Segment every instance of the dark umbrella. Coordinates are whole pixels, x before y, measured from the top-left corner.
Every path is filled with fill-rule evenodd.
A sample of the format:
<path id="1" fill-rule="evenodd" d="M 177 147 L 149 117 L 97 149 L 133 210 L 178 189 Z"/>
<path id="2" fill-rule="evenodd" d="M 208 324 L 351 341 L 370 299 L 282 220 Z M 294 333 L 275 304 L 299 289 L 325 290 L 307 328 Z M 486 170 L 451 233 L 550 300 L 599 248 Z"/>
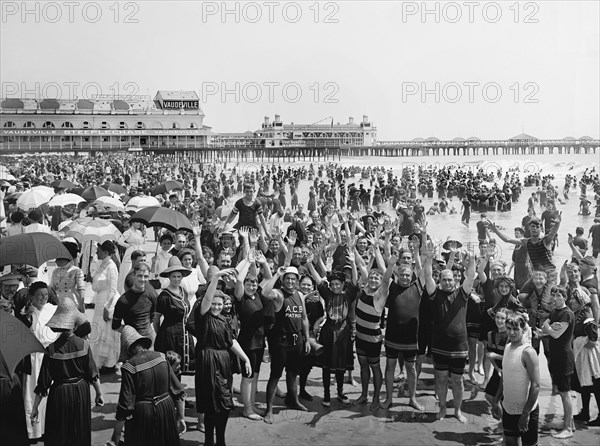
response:
<path id="1" fill-rule="evenodd" d="M 38 267 L 49 260 L 60 258 L 73 259 L 68 251 L 58 239 L 47 233 L 39 232 L 21 234 L 0 239 L 0 268 L 6 265 L 19 264 L 23 264 Z"/>
<path id="2" fill-rule="evenodd" d="M 191 222 L 185 215 L 177 211 L 171 209 L 158 206 L 154 206 L 145 208 L 135 213 L 131 218 L 131 222 L 141 222 L 148 226 L 156 226 L 166 228 L 173 232 L 182 230 L 194 233 L 193 232 Z"/>
<path id="3" fill-rule="evenodd" d="M 103 196 L 111 196 L 109 192 L 105 189 L 101 187 L 97 186 L 90 186 L 83 191 L 81 195 L 86 201 L 91 202 Z"/>
<path id="4" fill-rule="evenodd" d="M 5 197 L 4 200 L 5 201 L 8 203 L 14 204 L 23 193 L 24 192 L 15 192 Z"/>
<path id="5" fill-rule="evenodd" d="M 44 347 L 29 328 L 16 318 L 7 312 L 0 310 L 0 327 L 2 327 L 2 334 L 0 337 L 0 378 L 12 379 L 11 378 L 17 365 L 21 360 L 25 356 L 35 352 L 45 352 Z"/>
<path id="6" fill-rule="evenodd" d="M 102 187 L 107 190 L 115 193 L 119 195 L 122 195 L 127 193 L 127 192 L 126 188 L 121 185 L 114 183 L 107 183 L 102 186 Z"/>
<path id="7" fill-rule="evenodd" d="M 49 184 L 54 188 L 71 189 L 78 187 L 77 186 L 77 185 L 68 180 L 64 179 L 60 180 L 56 180 Z"/>
<path id="8" fill-rule="evenodd" d="M 155 188 L 154 189 L 152 193 L 153 196 L 160 195 L 164 193 L 167 193 L 174 190 L 183 190 L 183 184 L 177 181 L 173 180 L 169 180 L 165 182 L 160 184 Z"/>

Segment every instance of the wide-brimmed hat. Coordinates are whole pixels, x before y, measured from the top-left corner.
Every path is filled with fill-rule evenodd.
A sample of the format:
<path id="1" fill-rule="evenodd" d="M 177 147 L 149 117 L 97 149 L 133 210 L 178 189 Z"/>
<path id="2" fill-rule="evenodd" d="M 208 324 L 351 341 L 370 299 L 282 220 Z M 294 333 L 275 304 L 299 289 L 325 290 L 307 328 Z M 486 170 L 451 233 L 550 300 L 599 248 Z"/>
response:
<path id="1" fill-rule="evenodd" d="M 170 266 L 160 273 L 160 277 L 168 278 L 171 273 L 176 272 L 181 272 L 184 278 L 191 274 L 191 270 L 187 268 L 183 267 L 179 259 L 174 255 L 170 260 Z"/>
<path id="2" fill-rule="evenodd" d="M 60 301 L 57 309 L 46 325 L 51 328 L 60 329 L 71 330 L 81 325 L 87 321 L 86 316 L 78 310 L 77 306 L 73 300 L 69 298 L 65 298 Z"/>
<path id="3" fill-rule="evenodd" d="M 21 274 L 9 273 L 1 276 L 0 277 L 0 284 L 13 285 L 17 285 L 21 282 L 22 278 Z"/>
<path id="4" fill-rule="evenodd" d="M 462 247 L 462 243 L 452 238 L 452 236 L 448 236 L 446 242 L 444 242 L 443 246 L 442 246 L 444 250 L 450 250 L 450 245 L 451 243 L 455 243 L 456 244 L 456 248 L 458 249 Z"/>
<path id="5" fill-rule="evenodd" d="M 150 338 L 143 336 L 134 328 L 128 325 L 124 325 L 122 329 L 121 334 L 121 338 L 125 345 L 128 352 L 134 344 L 139 342 L 143 347 L 147 349 L 152 346 L 152 341 Z"/>

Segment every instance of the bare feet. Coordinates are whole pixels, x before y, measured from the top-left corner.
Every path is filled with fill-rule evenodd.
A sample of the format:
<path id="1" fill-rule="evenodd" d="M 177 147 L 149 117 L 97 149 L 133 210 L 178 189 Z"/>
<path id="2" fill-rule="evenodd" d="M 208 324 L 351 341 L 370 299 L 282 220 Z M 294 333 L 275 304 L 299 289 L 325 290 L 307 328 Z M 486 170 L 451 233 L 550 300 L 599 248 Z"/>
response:
<path id="1" fill-rule="evenodd" d="M 365 396 L 361 395 L 358 399 L 353 402 L 353 405 L 363 405 L 367 403 L 368 402 L 368 398 Z"/>
<path id="2" fill-rule="evenodd" d="M 466 423 L 467 421 L 466 417 L 464 416 L 460 410 L 461 409 L 457 409 L 456 411 L 455 409 L 455 419 L 456 417 L 458 421 L 462 423 Z"/>
<path id="3" fill-rule="evenodd" d="M 303 405 L 298 402 L 292 402 L 290 401 L 288 405 L 286 401 L 286 404 L 289 409 L 290 409 L 302 411 L 308 411 L 308 409 Z"/>
<path id="4" fill-rule="evenodd" d="M 274 420 L 274 417 L 272 412 L 267 412 L 263 420 L 265 423 L 269 424 L 273 424 Z"/>
<path id="5" fill-rule="evenodd" d="M 414 399 L 410 399 L 409 402 L 409 406 L 412 407 L 417 410 L 422 411 L 424 410 L 424 406 L 419 403 Z"/>
<path id="6" fill-rule="evenodd" d="M 445 406 L 441 406 L 439 412 L 437 416 L 437 420 L 443 420 L 446 416 L 446 410 L 447 410 Z"/>
<path id="7" fill-rule="evenodd" d="M 390 400 L 386 399 L 383 403 L 380 404 L 380 407 L 385 410 L 386 410 L 392 407 L 393 402 Z"/>
<path id="8" fill-rule="evenodd" d="M 378 399 L 374 399 L 370 406 L 370 410 L 374 411 L 375 410 L 379 409 L 381 406 L 380 400 Z"/>
<path id="9" fill-rule="evenodd" d="M 244 417 L 253 421 L 259 421 L 263 419 L 263 417 L 262 417 L 250 409 L 251 410 L 245 410 L 243 411 L 243 415 Z"/>

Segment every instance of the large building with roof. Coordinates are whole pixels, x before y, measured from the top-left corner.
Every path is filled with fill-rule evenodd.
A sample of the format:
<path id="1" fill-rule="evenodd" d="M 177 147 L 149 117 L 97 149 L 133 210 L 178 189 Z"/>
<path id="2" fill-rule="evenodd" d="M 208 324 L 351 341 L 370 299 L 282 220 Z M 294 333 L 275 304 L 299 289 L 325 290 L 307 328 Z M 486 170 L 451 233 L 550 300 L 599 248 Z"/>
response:
<path id="1" fill-rule="evenodd" d="M 167 149 L 171 148 L 188 149 L 207 147 L 212 136 L 211 128 L 203 124 L 204 115 L 197 94 L 193 91 L 158 91 L 154 99 L 149 96 L 96 96 L 89 99 L 64 100 L 60 99 L 22 99 L 10 98 L 0 101 L 0 151 L 12 151 L 95 150 L 112 150 Z"/>

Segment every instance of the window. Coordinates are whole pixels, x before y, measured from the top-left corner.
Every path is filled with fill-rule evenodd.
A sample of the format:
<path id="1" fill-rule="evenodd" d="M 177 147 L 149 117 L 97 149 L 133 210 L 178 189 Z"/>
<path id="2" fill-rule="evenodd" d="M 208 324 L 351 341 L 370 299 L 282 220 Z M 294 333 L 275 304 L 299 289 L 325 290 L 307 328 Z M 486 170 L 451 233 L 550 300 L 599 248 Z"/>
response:
<path id="1" fill-rule="evenodd" d="M 198 124 L 193 122 L 191 123 L 190 124 L 190 128 L 195 129 L 199 128 L 198 127 Z"/>
<path id="2" fill-rule="evenodd" d="M 101 129 L 108 129 L 110 128 L 107 122 L 105 121 L 104 120 L 101 124 Z"/>
<path id="3" fill-rule="evenodd" d="M 119 123 L 119 129 L 126 129 L 128 128 L 126 123 L 122 121 L 122 122 Z"/>
<path id="4" fill-rule="evenodd" d="M 90 123 L 88 121 L 84 121 L 82 125 L 83 129 L 90 129 L 91 127 L 90 128 Z"/>
<path id="5" fill-rule="evenodd" d="M 35 124 L 33 122 L 29 121 L 27 122 L 22 126 L 25 128 L 35 128 Z"/>
<path id="6" fill-rule="evenodd" d="M 4 123 L 3 127 L 6 128 L 15 128 L 16 126 L 16 124 L 15 123 L 11 121 L 8 121 Z"/>
<path id="7" fill-rule="evenodd" d="M 50 121 L 46 121 L 45 123 L 44 121 L 43 128 L 55 128 L 54 124 Z"/>
<path id="8" fill-rule="evenodd" d="M 172 128 L 175 129 L 179 129 L 180 127 L 178 123 L 174 122 L 173 124 L 172 122 Z"/>
<path id="9" fill-rule="evenodd" d="M 136 129 L 145 129 L 145 124 L 142 122 L 137 122 L 136 127 Z"/>
<path id="10" fill-rule="evenodd" d="M 74 127 L 72 123 L 70 122 L 65 122 L 60 126 L 63 128 L 72 128 Z"/>

